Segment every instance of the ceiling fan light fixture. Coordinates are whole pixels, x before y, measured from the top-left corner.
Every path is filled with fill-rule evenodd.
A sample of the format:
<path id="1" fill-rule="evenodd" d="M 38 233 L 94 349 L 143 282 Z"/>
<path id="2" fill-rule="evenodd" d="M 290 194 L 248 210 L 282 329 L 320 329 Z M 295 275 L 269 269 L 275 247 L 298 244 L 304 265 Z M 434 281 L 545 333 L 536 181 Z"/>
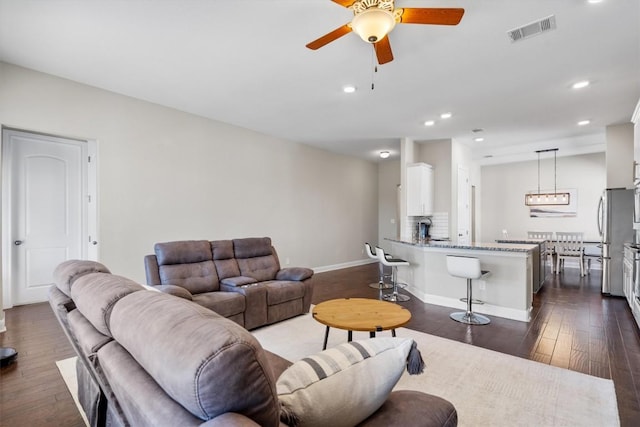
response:
<path id="1" fill-rule="evenodd" d="M 367 9 L 362 12 L 355 15 L 351 23 L 351 29 L 355 32 L 366 42 L 371 43 L 375 43 L 384 38 L 394 27 L 396 23 L 393 13 L 376 7 Z"/>

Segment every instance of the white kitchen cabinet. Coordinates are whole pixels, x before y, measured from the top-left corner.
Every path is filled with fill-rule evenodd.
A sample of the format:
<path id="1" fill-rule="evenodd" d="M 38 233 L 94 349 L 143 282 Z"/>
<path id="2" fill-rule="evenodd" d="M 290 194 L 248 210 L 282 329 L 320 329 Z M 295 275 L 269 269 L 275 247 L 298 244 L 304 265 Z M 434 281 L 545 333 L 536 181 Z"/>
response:
<path id="1" fill-rule="evenodd" d="M 429 216 L 433 214 L 434 208 L 434 171 L 431 165 L 424 163 L 417 163 L 408 165 L 406 170 L 407 178 L 407 191 L 406 195 L 407 207 L 407 216 Z"/>
<path id="2" fill-rule="evenodd" d="M 640 184 L 640 101 L 639 101 L 632 116 L 632 121 L 634 124 L 634 184 Z"/>
<path id="3" fill-rule="evenodd" d="M 627 300 L 631 307 L 633 296 L 633 260 L 625 256 L 623 263 L 623 288 L 624 294 Z M 630 249 L 626 248 L 623 250 L 627 251 Z"/>

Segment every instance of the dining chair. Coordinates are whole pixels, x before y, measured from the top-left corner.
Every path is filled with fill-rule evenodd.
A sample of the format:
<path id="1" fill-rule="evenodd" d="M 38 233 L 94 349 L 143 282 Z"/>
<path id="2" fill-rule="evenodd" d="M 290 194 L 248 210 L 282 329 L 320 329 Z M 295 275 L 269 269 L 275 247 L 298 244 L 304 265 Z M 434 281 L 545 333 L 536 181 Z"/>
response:
<path id="1" fill-rule="evenodd" d="M 556 232 L 555 248 L 556 256 L 556 272 L 560 272 L 560 265 L 564 266 L 564 259 L 578 259 L 580 266 L 580 275 L 585 276 L 584 259 L 584 253 L 583 232 Z"/>
<path id="2" fill-rule="evenodd" d="M 540 255 L 545 257 L 547 261 L 550 261 L 552 273 L 555 273 L 555 254 L 553 236 L 553 232 L 528 231 L 527 234 L 529 239 L 542 239 L 546 241 L 545 248 L 545 252 Z"/>

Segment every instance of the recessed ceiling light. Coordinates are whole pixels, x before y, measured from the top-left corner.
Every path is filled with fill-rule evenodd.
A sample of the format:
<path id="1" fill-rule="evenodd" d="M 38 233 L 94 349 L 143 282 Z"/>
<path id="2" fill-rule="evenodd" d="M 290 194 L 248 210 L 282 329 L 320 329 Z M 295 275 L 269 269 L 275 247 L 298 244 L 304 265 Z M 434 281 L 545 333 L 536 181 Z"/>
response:
<path id="1" fill-rule="evenodd" d="M 427 126 L 432 126 L 436 123 L 435 122 L 434 120 L 428 120 L 424 122 L 424 125 Z"/>
<path id="2" fill-rule="evenodd" d="M 441 117 L 443 119 L 447 119 L 452 117 L 452 113 L 448 112 L 441 114 L 440 118 Z"/>
<path id="3" fill-rule="evenodd" d="M 594 4 L 599 3 L 603 1 L 604 0 L 586 0 L 589 2 L 587 3 Z"/>
<path id="4" fill-rule="evenodd" d="M 389 151 L 381 151 L 379 154 L 381 158 L 385 159 L 389 157 L 390 155 Z"/>
<path id="5" fill-rule="evenodd" d="M 584 126 L 590 124 L 590 120 L 582 120 L 577 123 L 580 126 Z"/>
<path id="6" fill-rule="evenodd" d="M 585 81 L 580 81 L 573 84 L 572 87 L 574 89 L 579 89 L 587 87 L 591 83 L 587 80 L 583 80 Z"/>
<path id="7" fill-rule="evenodd" d="M 484 138 L 482 137 L 478 137 L 474 138 L 475 143 L 476 142 L 480 142 L 484 141 Z"/>
<path id="8" fill-rule="evenodd" d="M 351 85 L 348 85 L 343 87 L 343 92 L 346 93 L 354 93 L 356 91 L 356 87 Z"/>

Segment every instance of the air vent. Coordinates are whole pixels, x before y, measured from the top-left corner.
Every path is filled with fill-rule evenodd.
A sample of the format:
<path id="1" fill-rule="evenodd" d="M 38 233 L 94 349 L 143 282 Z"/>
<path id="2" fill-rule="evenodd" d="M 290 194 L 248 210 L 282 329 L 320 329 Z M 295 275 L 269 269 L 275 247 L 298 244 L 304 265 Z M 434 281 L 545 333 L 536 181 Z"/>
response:
<path id="1" fill-rule="evenodd" d="M 520 41 L 548 31 L 556 29 L 556 24 L 555 15 L 550 16 L 518 28 L 510 30 L 507 32 L 509 39 L 513 42 Z"/>

